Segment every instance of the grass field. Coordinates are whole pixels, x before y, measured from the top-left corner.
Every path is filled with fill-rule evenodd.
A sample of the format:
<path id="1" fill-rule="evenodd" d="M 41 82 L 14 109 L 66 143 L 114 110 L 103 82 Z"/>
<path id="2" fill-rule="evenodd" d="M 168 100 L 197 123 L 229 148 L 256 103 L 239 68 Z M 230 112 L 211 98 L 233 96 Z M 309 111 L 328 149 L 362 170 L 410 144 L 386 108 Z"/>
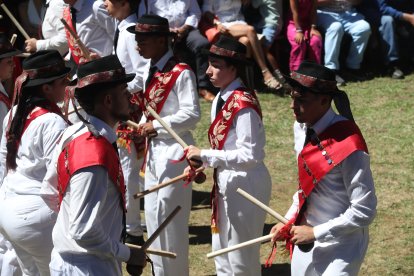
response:
<path id="1" fill-rule="evenodd" d="M 414 275 L 414 235 L 413 231 L 414 221 L 413 217 L 414 203 L 414 142 L 413 137 L 414 108 L 414 75 L 410 75 L 403 80 L 392 80 L 388 78 L 379 78 L 362 83 L 349 84 L 343 89 L 348 93 L 355 119 L 360 127 L 368 145 L 371 157 L 371 163 L 378 199 L 377 216 L 370 228 L 371 239 L 367 255 L 361 270 L 361 275 Z M 290 205 L 297 183 L 292 133 L 293 116 L 289 108 L 290 98 L 282 98 L 268 94 L 259 94 L 263 112 L 267 138 L 266 153 L 266 163 L 271 173 L 273 184 L 270 207 L 283 214 Z M 212 186 L 212 170 L 207 170 L 208 181 L 201 185 L 194 184 L 193 205 L 190 221 L 190 274 L 196 276 L 215 274 L 214 261 L 206 259 L 206 253 L 211 251 L 211 239 L 209 221 L 211 211 L 208 207 L 209 193 Z M 207 132 L 209 125 L 210 104 L 202 102 L 202 119 L 194 133 L 198 145 L 204 148 L 208 147 Z M 289 258 L 278 252 L 275 265 L 268 269 L 263 269 L 262 275 L 289 275 Z M 270 243 L 261 246 L 262 264 L 270 250 Z M 275 221 L 267 216 L 265 230 L 266 235 Z M 150 275 L 147 267 L 144 275 Z"/>

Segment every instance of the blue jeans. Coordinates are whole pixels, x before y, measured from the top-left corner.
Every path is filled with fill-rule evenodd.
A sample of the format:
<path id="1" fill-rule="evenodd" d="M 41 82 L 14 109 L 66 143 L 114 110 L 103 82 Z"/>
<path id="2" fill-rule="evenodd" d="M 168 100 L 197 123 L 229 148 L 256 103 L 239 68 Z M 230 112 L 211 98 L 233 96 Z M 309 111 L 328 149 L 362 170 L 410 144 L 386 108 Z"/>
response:
<path id="1" fill-rule="evenodd" d="M 396 40 L 394 24 L 394 20 L 391 16 L 387 15 L 382 15 L 381 18 L 381 25 L 379 26 L 379 30 L 381 37 L 381 46 L 384 52 L 385 56 L 385 63 L 388 64 L 391 62 L 397 61 L 399 58 L 397 40 Z"/>
<path id="2" fill-rule="evenodd" d="M 351 69 L 359 69 L 364 55 L 371 32 L 369 24 L 365 21 L 363 16 L 357 12 L 351 11 L 340 13 L 329 12 L 318 10 L 317 15 L 318 26 L 325 31 L 325 40 L 324 44 L 325 50 L 324 62 L 326 67 L 336 70 L 339 70 L 339 58 L 341 42 L 345 32 L 351 35 L 352 39 L 349 53 L 346 59 L 346 66 Z"/>

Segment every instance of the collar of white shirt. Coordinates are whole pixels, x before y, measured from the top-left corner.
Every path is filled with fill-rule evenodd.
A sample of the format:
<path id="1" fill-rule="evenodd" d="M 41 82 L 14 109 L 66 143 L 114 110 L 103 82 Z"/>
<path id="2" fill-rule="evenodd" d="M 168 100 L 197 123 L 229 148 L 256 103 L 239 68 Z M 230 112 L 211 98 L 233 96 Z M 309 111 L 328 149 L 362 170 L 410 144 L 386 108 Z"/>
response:
<path id="1" fill-rule="evenodd" d="M 116 142 L 117 138 L 116 131 L 103 121 L 99 119 L 96 117 L 89 115 L 87 119 L 96 129 L 99 133 L 101 135 L 107 139 L 111 144 L 115 142 Z"/>
<path id="2" fill-rule="evenodd" d="M 162 58 L 161 56 L 161 59 L 154 65 L 150 65 L 152 66 L 150 67 L 155 66 L 161 71 L 164 67 L 170 58 L 173 57 L 173 52 L 170 48 Z"/>
<path id="3" fill-rule="evenodd" d="M 331 125 L 336 115 L 332 108 L 329 108 L 329 110 L 312 126 L 311 126 L 316 133 L 319 134 L 323 132 L 327 127 Z M 305 123 L 300 124 L 300 125 L 302 129 L 306 130 L 307 127 Z"/>
<path id="4" fill-rule="evenodd" d="M 4 94 L 5 96 L 9 97 L 9 96 L 6 91 L 2 83 L 0 81 L 0 92 Z"/>
<path id="5" fill-rule="evenodd" d="M 125 29 L 133 24 L 136 24 L 138 19 L 137 20 L 137 15 L 134 13 L 133 13 L 119 23 L 118 28 L 120 32 L 124 31 Z"/>
<path id="6" fill-rule="evenodd" d="M 225 101 L 229 98 L 232 92 L 236 89 L 240 87 L 244 87 L 244 85 L 240 78 L 237 78 L 231 82 L 227 87 L 222 90 L 221 90 L 219 94 L 221 98 Z"/>

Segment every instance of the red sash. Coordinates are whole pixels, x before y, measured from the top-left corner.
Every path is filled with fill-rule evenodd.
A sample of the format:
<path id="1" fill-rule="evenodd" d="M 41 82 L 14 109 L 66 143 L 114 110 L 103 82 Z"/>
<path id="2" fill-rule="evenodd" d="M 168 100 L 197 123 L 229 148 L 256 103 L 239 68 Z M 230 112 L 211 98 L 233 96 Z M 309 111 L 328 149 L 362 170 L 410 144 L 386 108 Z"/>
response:
<path id="1" fill-rule="evenodd" d="M 87 60 L 83 55 L 83 54 L 77 42 L 76 43 L 76 38 L 71 35 L 69 31 L 68 31 L 65 26 L 66 37 L 68 42 L 69 49 L 70 48 L 71 55 L 75 63 L 78 64 L 86 62 Z M 72 29 L 75 34 L 76 32 L 77 34 L 76 29 L 73 25 L 72 18 L 69 5 L 64 9 L 63 13 L 63 17 L 71 29 Z"/>
<path id="2" fill-rule="evenodd" d="M 191 70 L 190 66 L 186 64 L 182 63 L 178 63 L 173 67 L 171 71 L 165 72 L 159 72 L 155 73 L 144 93 L 144 105 L 147 106 L 148 105 L 153 108 L 158 115 L 161 111 L 163 106 L 177 79 L 183 70 Z M 150 120 L 155 120 L 146 109 L 147 108 L 143 108 L 145 116 Z M 175 62 L 172 58 L 166 65 L 167 68 L 171 62 Z"/>
<path id="3" fill-rule="evenodd" d="M 210 127 L 208 132 L 208 136 L 211 147 L 213 149 L 221 150 L 223 147 L 235 116 L 239 111 L 245 108 L 253 108 L 259 115 L 262 118 L 261 108 L 257 97 L 253 91 L 249 92 L 244 89 L 247 89 L 242 87 L 233 91 L 233 92 L 227 100 L 222 109 L 217 115 Z M 219 233 L 218 222 L 218 194 L 217 171 L 215 167 L 213 175 L 214 185 L 211 194 L 212 213 L 211 218 L 211 227 L 212 233 Z"/>
<path id="4" fill-rule="evenodd" d="M 159 72 L 155 73 L 153 77 L 150 81 L 148 86 L 145 91 L 143 101 L 141 100 L 143 112 L 147 118 L 147 122 L 155 119 L 148 111 L 145 107 L 148 106 L 152 107 L 157 114 L 160 114 L 164 104 L 176 81 L 180 74 L 185 70 L 191 70 L 191 67 L 189 65 L 182 63 L 177 63 L 175 59 L 171 58 L 164 67 L 163 70 L 168 72 Z M 150 138 L 147 138 L 145 142 L 144 160 L 141 169 L 141 175 L 145 174 L 146 160 Z M 170 70 L 167 69 L 172 67 L 172 69 Z"/>
<path id="5" fill-rule="evenodd" d="M 90 132 L 86 132 L 69 142 L 62 151 L 59 156 L 57 166 L 58 180 L 59 202 L 61 203 L 70 180 L 71 176 L 81 169 L 93 166 L 102 166 L 106 169 L 111 180 L 117 187 L 121 195 L 122 201 L 122 205 L 124 212 L 126 211 L 124 178 L 118 155 L 111 143 L 110 143 L 102 136 L 97 137 L 93 136 Z"/>
<path id="6" fill-rule="evenodd" d="M 322 133 L 305 146 L 298 157 L 299 190 L 299 205 L 298 212 L 295 223 L 299 223 L 302 216 L 301 210 L 305 202 L 315 187 L 334 167 L 338 165 L 351 154 L 357 150 L 361 150 L 368 153 L 367 145 L 358 127 L 353 121 L 346 120 L 335 123 L 329 127 Z"/>
<path id="7" fill-rule="evenodd" d="M 10 97 L 8 97 L 1 92 L 0 93 L 0 102 L 3 102 L 6 106 L 9 111 L 11 107 L 11 100 L 8 98 Z"/>

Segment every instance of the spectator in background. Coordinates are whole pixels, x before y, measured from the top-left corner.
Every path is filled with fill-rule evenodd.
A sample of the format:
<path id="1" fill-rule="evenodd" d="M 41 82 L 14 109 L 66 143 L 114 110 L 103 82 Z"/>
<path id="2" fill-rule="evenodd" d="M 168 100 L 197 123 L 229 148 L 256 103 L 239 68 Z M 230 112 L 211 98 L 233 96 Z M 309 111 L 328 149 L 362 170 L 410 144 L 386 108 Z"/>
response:
<path id="1" fill-rule="evenodd" d="M 356 7 L 359 12 L 364 15 L 366 21 L 370 24 L 372 32 L 372 36 L 375 40 L 379 39 L 381 51 L 387 71 L 388 71 L 393 79 L 400 79 L 404 78 L 404 74 L 399 65 L 399 53 L 397 39 L 395 30 L 394 25 L 394 19 L 389 15 L 381 14 L 380 5 L 379 0 L 364 0 L 358 5 Z"/>
<path id="2" fill-rule="evenodd" d="M 350 34 L 352 40 L 346 60 L 346 69 L 340 72 L 348 79 L 352 81 L 360 81 L 365 80 L 364 74 L 361 72 L 360 68 L 371 32 L 370 27 L 361 14 L 356 12 L 353 5 L 360 3 L 361 0 L 318 0 L 317 24 L 325 33 L 325 39 L 324 48 L 325 52 L 324 61 L 324 65 L 328 68 L 334 70 L 336 75 L 336 80 L 339 86 L 345 85 L 345 80 L 340 76 L 339 69 L 340 71 L 339 57 L 341 49 L 341 44 L 344 33 Z"/>
<path id="3" fill-rule="evenodd" d="M 202 35 L 198 29 L 198 24 L 201 16 L 201 12 L 197 0 L 150 0 L 141 2 L 148 2 L 147 14 L 155 14 L 168 19 L 171 31 L 176 34 L 174 49 L 185 49 L 185 51 L 189 51 L 195 58 L 196 67 L 195 71 L 197 78 L 198 92 L 200 97 L 203 97 L 207 102 L 212 102 L 214 98 L 214 94 L 211 92 L 212 86 L 206 74 L 206 72 L 208 65 L 207 57 L 201 54 L 201 49 L 205 49 L 209 47 L 209 41 Z"/>
<path id="4" fill-rule="evenodd" d="M 291 71 L 296 71 L 303 60 L 308 59 L 316 62 L 320 65 L 321 61 L 322 41 L 321 33 L 317 30 L 316 23 L 317 11 L 316 13 L 317 0 L 290 0 L 290 10 L 288 18 L 287 35 L 291 47 L 289 67 Z"/>
<path id="5" fill-rule="evenodd" d="M 399 45 L 400 55 L 408 60 L 414 65 L 414 56 L 413 52 L 414 44 L 414 1 L 410 0 L 378 0 L 380 4 L 380 8 L 383 15 L 388 15 L 393 17 L 396 24 L 396 30 L 399 37 Z"/>
<path id="6" fill-rule="evenodd" d="M 243 9 L 243 13 L 248 23 L 254 26 L 258 34 L 261 34 L 262 38 L 260 40 L 262 43 L 264 53 L 273 70 L 273 74 L 279 81 L 284 82 L 284 78 L 279 69 L 279 65 L 272 47 L 276 38 L 282 29 L 283 21 L 282 17 L 283 11 L 283 4 L 282 0 L 250 0 L 250 5 L 244 6 Z M 247 18 L 251 12 L 252 7 L 258 11 L 251 17 L 256 17 L 251 21 Z"/>
<path id="7" fill-rule="evenodd" d="M 63 11 L 66 5 L 62 0 L 47 0 L 45 5 L 46 10 L 42 19 L 41 17 L 41 31 L 39 31 L 39 38 L 33 37 L 25 41 L 25 51 L 32 53 L 41 50 L 45 50 L 54 49 L 59 51 L 62 56 L 68 52 L 68 46 L 65 33 L 64 26 L 60 20 L 62 17 Z"/>
<path id="8" fill-rule="evenodd" d="M 269 69 L 266 63 L 266 59 L 263 50 L 253 26 L 248 25 L 245 21 L 244 17 L 241 12 L 242 1 L 238 0 L 227 1 L 223 0 L 204 0 L 202 10 L 213 22 L 221 33 L 230 35 L 237 39 L 248 47 L 248 52 L 250 52 L 260 68 L 262 72 L 265 85 L 269 88 L 276 91 L 282 89 L 283 85 L 277 80 Z"/>
<path id="9" fill-rule="evenodd" d="M 24 1 L 20 1 L 18 4 L 18 8 L 19 22 L 30 37 L 34 37 L 39 38 L 40 36 L 39 26 L 43 25 L 42 24 L 42 18 L 44 17 L 46 10 L 46 0 L 28 0 Z"/>

